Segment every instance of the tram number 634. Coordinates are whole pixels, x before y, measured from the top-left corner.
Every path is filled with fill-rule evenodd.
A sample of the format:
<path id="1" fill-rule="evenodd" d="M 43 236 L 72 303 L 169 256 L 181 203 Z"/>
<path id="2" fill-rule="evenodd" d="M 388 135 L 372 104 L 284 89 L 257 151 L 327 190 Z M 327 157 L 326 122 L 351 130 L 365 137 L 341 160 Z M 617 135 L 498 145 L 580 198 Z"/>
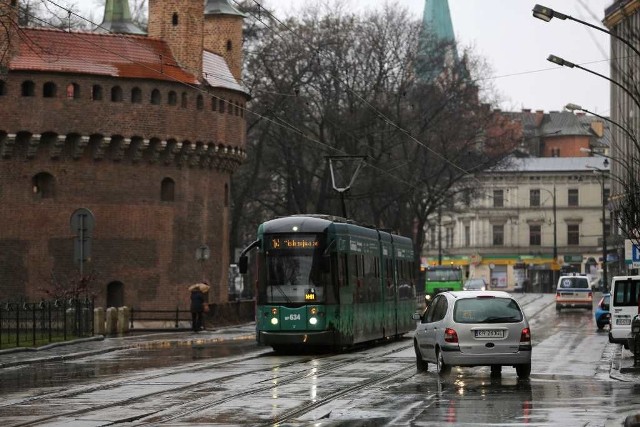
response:
<path id="1" fill-rule="evenodd" d="M 292 314 L 290 315 L 285 317 L 285 320 L 301 320 L 301 315 L 299 314 Z"/>

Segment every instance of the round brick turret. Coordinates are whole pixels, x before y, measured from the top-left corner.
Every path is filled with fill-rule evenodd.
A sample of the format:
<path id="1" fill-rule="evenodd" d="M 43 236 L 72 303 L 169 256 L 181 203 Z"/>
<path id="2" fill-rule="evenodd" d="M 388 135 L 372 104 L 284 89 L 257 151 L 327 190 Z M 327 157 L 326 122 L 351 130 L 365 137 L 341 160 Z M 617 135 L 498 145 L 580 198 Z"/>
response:
<path id="1" fill-rule="evenodd" d="M 90 291 L 99 306 L 124 305 L 141 309 L 187 309 L 188 285 L 204 280 L 213 285 L 209 297 L 212 302 L 227 301 L 228 238 L 230 177 L 245 158 L 245 128 L 244 107 L 248 97 L 240 84 L 217 85 L 215 80 L 203 78 L 172 55 L 175 47 L 160 38 L 23 29 L 30 36 L 11 40 L 15 51 L 0 79 L 0 214 L 4 221 L 0 231 L 0 301 L 45 298 L 44 290 L 54 290 L 53 282 L 71 285 L 78 278 L 81 265 L 85 276 L 91 275 Z M 95 227 L 83 234 L 85 259 L 79 263 L 77 228 L 72 227 L 71 216 L 79 208 L 89 209 L 95 219 Z M 171 2 L 182 17 L 191 11 L 179 9 L 199 5 L 203 23 L 202 0 Z M 225 61 L 214 52 L 208 60 L 219 68 Z M 204 260 L 199 249 L 205 245 L 210 249 L 210 256 Z M 205 50 L 199 47 L 200 65 Z M 150 1 L 150 16 L 156 12 Z"/>

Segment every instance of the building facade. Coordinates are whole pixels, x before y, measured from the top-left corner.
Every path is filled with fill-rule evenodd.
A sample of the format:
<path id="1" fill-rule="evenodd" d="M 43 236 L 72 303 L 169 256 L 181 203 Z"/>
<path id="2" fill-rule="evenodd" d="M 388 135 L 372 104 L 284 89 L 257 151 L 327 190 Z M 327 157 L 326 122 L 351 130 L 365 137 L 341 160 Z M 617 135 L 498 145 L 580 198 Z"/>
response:
<path id="1" fill-rule="evenodd" d="M 607 125 L 593 117 L 565 112 L 549 113 L 525 111 L 521 113 L 503 113 L 521 125 L 521 142 L 514 155 L 500 167 L 469 178 L 477 181 L 479 190 L 474 197 L 462 197 L 431 219 L 426 238 L 427 249 L 423 255 L 423 263 L 430 265 L 456 265 L 462 268 L 466 277 L 482 277 L 495 289 L 515 290 L 527 281 L 532 291 L 547 292 L 554 288 L 554 280 L 561 270 L 578 272 L 598 276 L 603 260 L 603 233 L 608 236 L 611 219 L 603 207 L 609 196 L 608 170 L 610 166 L 605 157 L 593 156 L 594 152 L 607 152 L 609 130 Z M 618 256 L 613 250 L 608 257 L 610 261 Z M 531 157 L 531 151 L 539 155 Z"/>
<path id="2" fill-rule="evenodd" d="M 104 22 L 99 32 L 76 32 L 18 27 L 16 0 L 0 4 L 0 18 L 7 31 L 0 40 L 0 48 L 7 54 L 2 57 L 0 81 L 0 210 L 4 225 L 0 228 L 0 300 L 39 299 L 54 288 L 86 284 L 85 294 L 95 296 L 97 306 L 127 306 L 144 309 L 186 307 L 188 285 L 204 279 L 213 285 L 209 297 L 213 302 L 226 302 L 229 258 L 228 238 L 230 177 L 245 158 L 245 107 L 249 94 L 239 82 L 242 65 L 242 15 L 225 0 L 149 1 L 149 35 L 126 33 L 131 26 Z M 106 14 L 111 19 L 128 19 L 128 13 Z M 105 32 L 106 28 L 124 28 L 121 33 Z M 107 1 L 106 11 L 113 11 L 113 1 Z"/>

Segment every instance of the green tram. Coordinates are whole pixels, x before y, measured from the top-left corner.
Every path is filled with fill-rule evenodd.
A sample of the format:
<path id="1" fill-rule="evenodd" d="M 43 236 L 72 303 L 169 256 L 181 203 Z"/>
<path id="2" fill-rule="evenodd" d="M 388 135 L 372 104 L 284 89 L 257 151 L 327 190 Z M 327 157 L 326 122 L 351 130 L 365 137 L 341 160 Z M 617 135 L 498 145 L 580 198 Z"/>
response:
<path id="1" fill-rule="evenodd" d="M 280 352 L 298 351 L 304 348 L 315 349 L 343 350 L 362 343 L 400 337 L 416 327 L 412 317 L 416 308 L 415 283 L 416 271 L 412 241 L 408 238 L 377 229 L 358 225 L 343 218 L 323 215 L 297 215 L 270 220 L 259 226 L 257 240 L 243 250 L 239 262 L 240 272 L 246 273 L 248 265 L 247 253 L 257 247 L 256 263 L 252 263 L 257 279 L 256 338 L 259 344 L 267 345 Z"/>
<path id="2" fill-rule="evenodd" d="M 443 291 L 458 291 L 463 289 L 463 277 L 462 268 L 455 266 L 440 266 L 427 266 L 425 274 L 425 295 L 433 297 L 436 294 Z"/>

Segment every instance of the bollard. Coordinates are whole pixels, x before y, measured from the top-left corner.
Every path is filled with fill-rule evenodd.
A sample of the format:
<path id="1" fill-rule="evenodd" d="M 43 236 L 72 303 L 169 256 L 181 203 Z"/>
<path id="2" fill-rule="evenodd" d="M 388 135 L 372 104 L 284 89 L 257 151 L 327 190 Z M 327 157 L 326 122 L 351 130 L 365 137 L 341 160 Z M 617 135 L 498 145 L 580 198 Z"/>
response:
<path id="1" fill-rule="evenodd" d="M 98 307 L 94 309 L 94 335 L 105 335 L 105 311 L 103 307 Z"/>
<path id="2" fill-rule="evenodd" d="M 115 335 L 117 331 L 117 327 L 118 313 L 117 308 L 113 307 L 109 307 L 106 311 L 106 322 L 105 320 L 106 327 L 105 331 L 106 335 Z"/>
<path id="3" fill-rule="evenodd" d="M 630 346 L 629 346 L 633 353 L 634 357 L 634 366 L 638 366 L 640 363 L 640 318 L 638 314 L 632 319 L 631 329 L 631 333 L 632 337 L 630 340 Z"/>
<path id="4" fill-rule="evenodd" d="M 118 307 L 118 334 L 122 335 L 127 333 L 129 330 L 130 313 L 130 309 L 126 306 Z"/>

